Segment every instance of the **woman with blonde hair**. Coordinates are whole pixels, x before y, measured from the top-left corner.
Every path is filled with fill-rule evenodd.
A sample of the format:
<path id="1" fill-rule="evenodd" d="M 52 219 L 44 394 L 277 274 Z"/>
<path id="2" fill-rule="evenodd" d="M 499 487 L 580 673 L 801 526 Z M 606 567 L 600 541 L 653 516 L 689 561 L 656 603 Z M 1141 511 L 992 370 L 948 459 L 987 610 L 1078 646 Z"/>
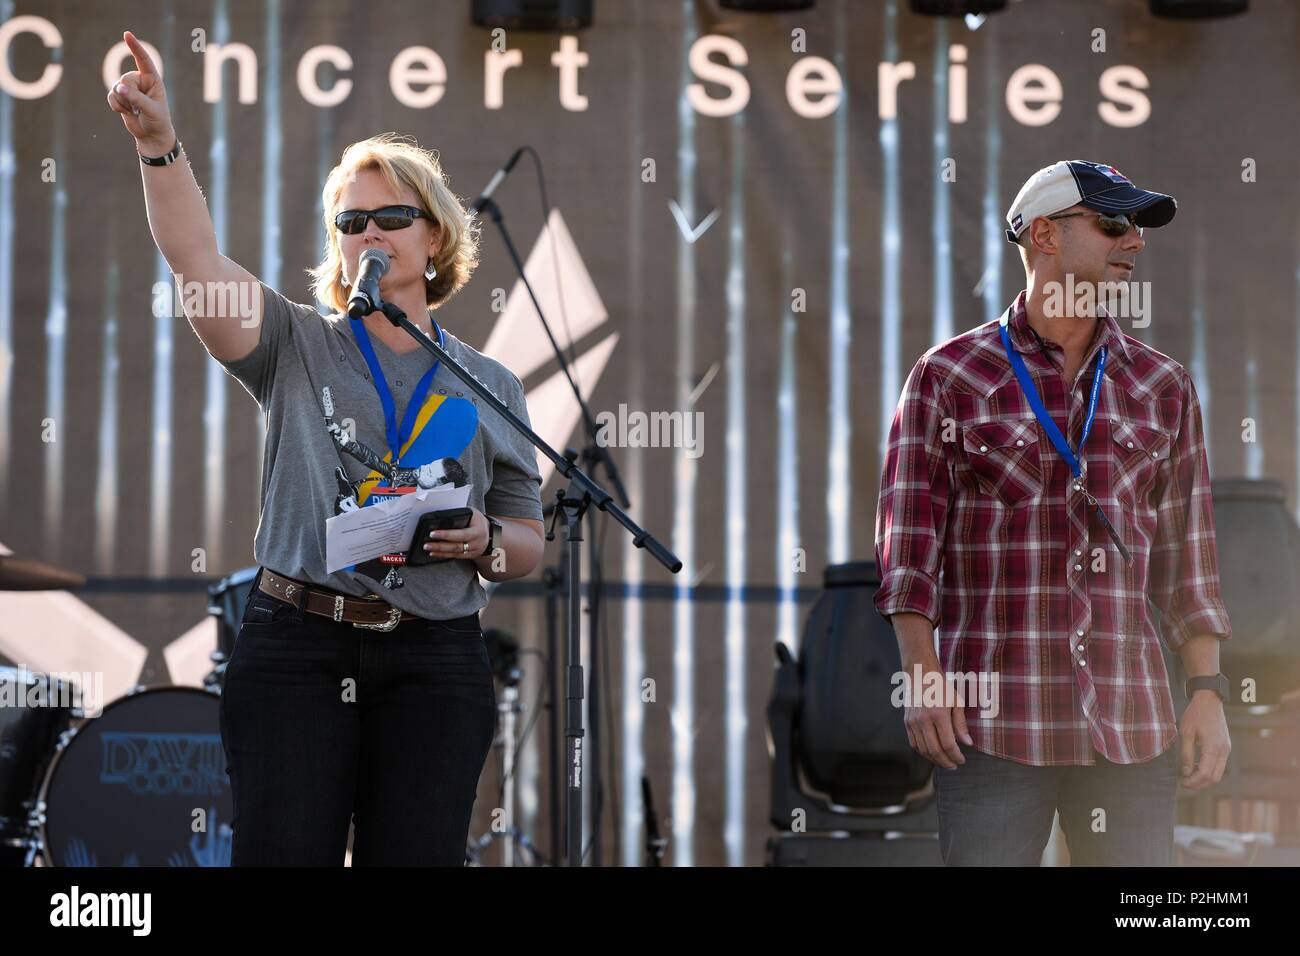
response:
<path id="1" fill-rule="evenodd" d="M 324 185 L 323 204 L 328 237 L 322 262 L 311 272 L 315 297 L 334 314 L 288 300 L 219 252 L 209 212 L 173 129 L 162 80 L 143 45 L 126 32 L 137 69 L 123 75 L 107 99 L 137 142 L 150 227 L 160 253 L 185 287 L 247 292 L 186 298 L 187 317 L 206 350 L 259 402 L 267 428 L 254 556 L 260 566 L 226 673 L 221 703 L 222 738 L 235 802 L 233 865 L 340 865 L 352 824 L 354 865 L 463 865 L 472 806 L 495 727 L 495 690 L 478 616 L 487 599 L 478 577 L 496 581 L 528 575 L 540 561 L 543 544 L 540 480 L 533 448 L 403 330 L 378 313 L 350 320 L 346 300 L 363 251 L 378 248 L 391 260 L 379 293 L 528 421 L 523 388 L 514 374 L 441 328 L 431 314 L 466 283 L 476 264 L 476 235 L 465 209 L 448 187 L 436 154 L 387 134 L 350 145 Z M 436 561 L 409 565 L 402 553 L 327 572 L 324 522 L 334 514 L 410 492 L 416 474 L 421 482 L 469 484 L 469 526 L 436 532 L 422 546 Z M 235 315 L 240 301 L 253 303 L 252 315 Z M 326 428 L 331 418 L 352 426 Z"/>

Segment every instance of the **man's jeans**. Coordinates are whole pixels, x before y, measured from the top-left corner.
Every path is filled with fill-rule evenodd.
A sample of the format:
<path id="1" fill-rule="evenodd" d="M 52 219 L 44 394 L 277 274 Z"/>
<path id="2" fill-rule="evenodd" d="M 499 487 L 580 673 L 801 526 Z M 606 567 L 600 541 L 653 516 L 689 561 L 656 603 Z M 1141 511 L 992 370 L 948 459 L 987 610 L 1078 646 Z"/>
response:
<path id="1" fill-rule="evenodd" d="M 221 730 L 235 806 L 232 865 L 344 865 L 350 821 L 355 821 L 353 865 L 464 865 L 468 830 L 479 778 L 494 737 L 496 701 L 491 668 L 477 615 L 446 621 L 409 620 L 389 632 L 369 631 L 310 612 L 253 589 L 228 667 L 220 707 Z"/>
<path id="2" fill-rule="evenodd" d="M 1176 740 L 1165 752 L 1144 764 L 1112 764 L 1094 751 L 1094 766 L 1028 766 L 960 745 L 966 761 L 954 770 L 935 767 L 941 853 L 947 866 L 1038 866 L 1051 830 L 1054 814 L 1058 811 L 1073 866 L 1170 866 L 1173 861 L 1173 833 L 1179 765 L 1179 745 Z"/>

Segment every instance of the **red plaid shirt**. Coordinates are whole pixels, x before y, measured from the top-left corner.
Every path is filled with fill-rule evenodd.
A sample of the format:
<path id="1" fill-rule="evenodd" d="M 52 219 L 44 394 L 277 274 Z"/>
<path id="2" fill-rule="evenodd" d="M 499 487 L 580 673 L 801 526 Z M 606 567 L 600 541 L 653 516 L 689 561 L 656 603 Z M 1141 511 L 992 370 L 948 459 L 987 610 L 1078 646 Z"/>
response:
<path id="1" fill-rule="evenodd" d="M 1161 636 L 1172 651 L 1196 635 L 1232 636 L 1221 598 L 1209 478 L 1199 402 L 1191 378 L 1178 362 L 1122 332 L 1114 318 L 1106 314 L 1067 395 L 1062 347 L 1041 338 L 1027 322 L 1023 290 L 1009 309 L 1009 336 L 1036 385 L 1046 409 L 1076 451 L 1086 415 L 1099 346 L 1109 346 L 1093 426 L 1083 453 L 1086 488 L 1098 501 L 1134 560 L 1125 561 L 1035 416 L 1004 351 L 996 320 L 929 349 L 911 369 L 890 432 L 876 520 L 876 558 L 883 581 L 874 602 L 882 616 L 911 611 L 929 618 L 939 633 L 939 657 L 945 672 L 998 675 L 998 713 L 984 718 L 972 694 L 965 700 L 969 731 L 978 751 L 1032 765 L 1093 764 L 1094 750 L 1115 763 L 1144 762 L 1165 751 L 1178 735 L 1164 659 L 1148 609 L 1148 596 L 1161 612 Z"/>

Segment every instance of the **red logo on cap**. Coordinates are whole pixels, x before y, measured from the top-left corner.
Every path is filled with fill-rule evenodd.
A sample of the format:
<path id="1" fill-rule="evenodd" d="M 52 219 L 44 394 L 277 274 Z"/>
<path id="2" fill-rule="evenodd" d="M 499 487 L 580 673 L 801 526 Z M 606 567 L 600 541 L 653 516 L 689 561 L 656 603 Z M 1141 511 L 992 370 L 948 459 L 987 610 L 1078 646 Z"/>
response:
<path id="1" fill-rule="evenodd" d="M 1095 168 L 1113 181 L 1122 183 L 1131 184 L 1130 180 L 1112 166 L 1097 164 Z"/>

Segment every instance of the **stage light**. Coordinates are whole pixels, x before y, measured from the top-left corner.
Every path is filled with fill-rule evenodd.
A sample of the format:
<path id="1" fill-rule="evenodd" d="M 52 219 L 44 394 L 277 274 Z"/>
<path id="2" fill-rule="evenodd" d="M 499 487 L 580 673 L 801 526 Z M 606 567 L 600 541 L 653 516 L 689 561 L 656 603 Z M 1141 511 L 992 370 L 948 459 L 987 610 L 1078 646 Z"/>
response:
<path id="1" fill-rule="evenodd" d="M 932 16 L 957 17 L 979 16 L 1002 11 L 1006 5 L 1006 0 L 908 0 L 911 13 Z"/>
<path id="2" fill-rule="evenodd" d="M 719 0 L 720 7 L 745 12 L 778 12 L 811 9 L 814 4 L 814 0 Z"/>
<path id="3" fill-rule="evenodd" d="M 1186 19 L 1197 18 L 1210 18 L 1234 15 L 1246 12 L 1249 6 L 1249 0 L 1150 0 L 1150 11 L 1152 15 Z"/>
<path id="4" fill-rule="evenodd" d="M 471 18 L 474 25 L 491 28 L 502 28 L 525 31 L 576 31 L 592 25 L 594 0 L 471 0 Z"/>

